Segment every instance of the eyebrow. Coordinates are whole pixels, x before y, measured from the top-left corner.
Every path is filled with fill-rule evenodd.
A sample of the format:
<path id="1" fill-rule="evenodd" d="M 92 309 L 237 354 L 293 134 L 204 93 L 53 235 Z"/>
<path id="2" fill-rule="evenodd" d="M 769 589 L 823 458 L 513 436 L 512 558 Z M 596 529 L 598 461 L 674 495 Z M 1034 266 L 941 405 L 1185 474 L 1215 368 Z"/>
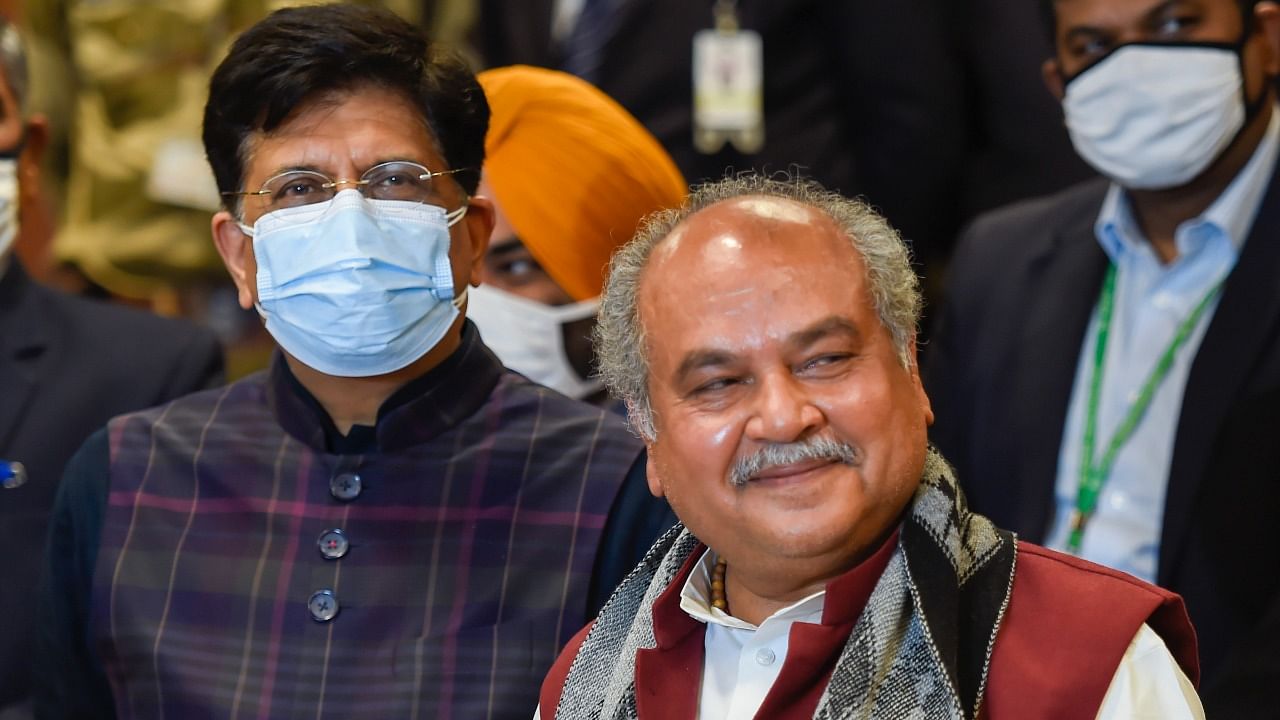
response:
<path id="1" fill-rule="evenodd" d="M 804 349 L 828 337 L 839 336 L 855 339 L 861 337 L 861 333 L 855 324 L 840 316 L 830 316 L 787 336 L 785 345 L 793 349 Z M 683 384 L 691 374 L 700 370 L 730 365 L 737 360 L 737 356 L 728 351 L 712 349 L 698 349 L 686 354 L 673 375 L 677 384 Z"/>
<path id="2" fill-rule="evenodd" d="M 725 366 L 735 362 L 736 356 L 726 351 L 703 349 L 693 351 L 685 355 L 675 373 L 676 384 L 681 385 L 685 383 L 690 375 L 697 371 L 709 368 Z"/>
<path id="3" fill-rule="evenodd" d="M 268 178 L 291 172 L 306 171 L 318 173 L 336 180 L 342 178 L 334 178 L 328 170 L 312 164 L 294 164 L 296 165 L 281 166 L 268 174 Z M 376 159 L 359 172 L 361 176 L 370 169 L 383 164 L 394 162 L 412 162 L 423 166 L 432 172 L 442 172 L 432 168 L 425 162 L 403 155 L 399 156 Z"/>
<path id="4" fill-rule="evenodd" d="M 786 343 L 793 348 L 805 348 L 814 344 L 819 341 L 832 336 L 841 336 L 853 339 L 861 337 L 861 333 L 857 326 L 844 317 L 832 315 L 788 336 Z"/>
<path id="5" fill-rule="evenodd" d="M 511 235 L 491 243 L 487 251 L 487 255 L 493 257 L 509 255 L 522 250 L 527 248 L 518 236 Z"/>

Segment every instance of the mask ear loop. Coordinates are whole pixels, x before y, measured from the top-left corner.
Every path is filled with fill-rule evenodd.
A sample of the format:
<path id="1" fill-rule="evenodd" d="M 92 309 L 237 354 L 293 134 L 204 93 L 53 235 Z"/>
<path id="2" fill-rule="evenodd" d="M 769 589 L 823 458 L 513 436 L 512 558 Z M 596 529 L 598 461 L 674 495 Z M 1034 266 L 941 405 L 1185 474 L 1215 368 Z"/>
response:
<path id="1" fill-rule="evenodd" d="M 469 208 L 469 197 L 465 197 L 461 206 L 456 209 L 445 214 L 446 226 L 451 227 L 457 224 L 466 214 Z"/>
<path id="2" fill-rule="evenodd" d="M 461 311 L 463 306 L 467 301 L 469 286 L 464 286 L 463 290 L 452 299 L 451 303 L 455 309 Z"/>

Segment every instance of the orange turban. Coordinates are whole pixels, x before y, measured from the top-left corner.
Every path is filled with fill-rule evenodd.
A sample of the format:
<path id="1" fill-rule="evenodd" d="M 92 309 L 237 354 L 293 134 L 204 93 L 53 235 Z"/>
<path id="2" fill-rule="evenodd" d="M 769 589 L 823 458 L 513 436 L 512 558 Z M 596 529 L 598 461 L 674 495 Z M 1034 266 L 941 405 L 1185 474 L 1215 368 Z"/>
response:
<path id="1" fill-rule="evenodd" d="M 555 281 L 578 302 L 600 295 L 608 262 L 614 250 L 631 239 L 641 219 L 652 211 L 679 206 L 687 192 L 687 185 L 677 167 L 658 141 L 623 107 L 586 81 L 562 72 L 526 66 L 513 66 L 480 72 L 478 78 L 490 103 L 491 119 L 486 142 L 485 179 L 521 241 Z"/>

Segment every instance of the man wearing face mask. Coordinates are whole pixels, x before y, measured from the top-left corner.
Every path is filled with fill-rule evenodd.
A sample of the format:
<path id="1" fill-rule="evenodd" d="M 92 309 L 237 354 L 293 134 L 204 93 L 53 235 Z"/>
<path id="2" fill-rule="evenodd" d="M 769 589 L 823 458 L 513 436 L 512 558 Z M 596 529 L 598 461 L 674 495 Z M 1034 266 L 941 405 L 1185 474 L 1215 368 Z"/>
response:
<path id="1" fill-rule="evenodd" d="M 468 316 L 477 324 L 485 340 L 506 366 L 570 397 L 606 401 L 600 380 L 594 376 L 590 339 L 609 256 L 632 237 L 641 218 L 652 211 L 679 206 L 688 188 L 674 162 L 654 137 L 622 107 L 592 85 L 567 73 L 528 66 L 514 66 L 484 71 L 477 76 L 491 105 L 491 120 L 481 193 L 493 199 L 496 219 L 493 236 L 484 262 L 481 285 L 470 293 Z"/>
<path id="2" fill-rule="evenodd" d="M 67 295 L 40 284 L 26 273 L 40 264 L 41 237 L 28 231 L 40 198 L 40 160 L 47 136 L 46 118 L 25 112 L 29 89 L 25 48 L 17 30 L 0 16 L 0 547 L 5 549 L 0 599 L 0 719 L 28 718 L 32 678 L 30 662 L 37 587 L 45 535 L 56 490 L 65 464 L 85 438 L 114 415 L 150 406 L 217 384 L 221 380 L 222 353 L 214 334 L 183 323 Z"/>
<path id="3" fill-rule="evenodd" d="M 1156 582 L 1184 596 L 1200 640 L 1203 700 L 1209 717 L 1256 717 L 1275 708 L 1273 689 L 1280 679 L 1280 575 L 1258 571 L 1254 558 L 1280 554 L 1275 524 L 1280 517 L 1280 282 L 1280 180 L 1276 179 L 1280 140 L 1275 80 L 1280 74 L 1280 5 L 1258 0 L 1055 0 L 1047 6 L 1055 25 L 1056 55 L 1043 68 L 1049 87 L 1059 97 L 1076 151 L 1106 178 L 984 216 L 970 228 L 954 261 L 949 296 L 928 354 L 926 380 L 937 416 L 933 440 L 957 465 L 974 508 L 1026 537 Z"/>
<path id="4" fill-rule="evenodd" d="M 494 216 L 489 200 L 475 195 L 489 110 L 481 89 L 462 61 L 386 10 L 343 4 L 280 9 L 240 36 L 212 78 L 204 123 L 204 143 L 226 205 L 212 220 L 213 237 L 246 308 L 256 308 L 281 350 L 268 372 L 143 413 L 121 416 L 88 441 L 70 465 L 55 512 L 44 598 L 37 711 L 45 717 L 527 717 L 557 649 L 588 619 L 661 528 L 662 506 L 648 501 L 639 443 L 614 415 L 547 390 L 503 369 L 464 317 L 468 287 L 477 283 Z"/>

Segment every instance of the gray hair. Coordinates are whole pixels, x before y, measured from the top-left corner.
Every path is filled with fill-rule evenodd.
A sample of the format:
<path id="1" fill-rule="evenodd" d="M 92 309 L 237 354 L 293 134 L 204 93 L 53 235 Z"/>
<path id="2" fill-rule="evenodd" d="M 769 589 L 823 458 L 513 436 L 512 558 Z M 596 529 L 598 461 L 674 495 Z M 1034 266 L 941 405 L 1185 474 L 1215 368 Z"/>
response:
<path id="1" fill-rule="evenodd" d="M 634 238 L 614 254 L 602 297 L 594 334 L 601 375 L 608 390 L 626 404 L 632 425 L 647 440 L 657 438 L 649 392 L 647 337 L 639 317 L 637 298 L 641 279 L 653 252 L 683 221 L 714 204 L 745 196 L 767 196 L 788 199 L 822 212 L 838 225 L 864 260 L 869 290 L 881 324 L 890 332 L 902 365 L 909 368 L 922 304 L 918 278 L 911 266 L 910 252 L 897 232 L 865 202 L 828 191 L 815 182 L 788 176 L 774 178 L 756 174 L 744 174 L 695 187 L 682 207 L 653 213 L 644 220 Z"/>
<path id="2" fill-rule="evenodd" d="M 3 71 L 5 79 L 15 99 L 18 109 L 22 116 L 26 116 L 26 110 L 28 83 L 28 68 L 27 57 L 21 37 L 15 25 L 0 15 L 0 67 Z"/>

